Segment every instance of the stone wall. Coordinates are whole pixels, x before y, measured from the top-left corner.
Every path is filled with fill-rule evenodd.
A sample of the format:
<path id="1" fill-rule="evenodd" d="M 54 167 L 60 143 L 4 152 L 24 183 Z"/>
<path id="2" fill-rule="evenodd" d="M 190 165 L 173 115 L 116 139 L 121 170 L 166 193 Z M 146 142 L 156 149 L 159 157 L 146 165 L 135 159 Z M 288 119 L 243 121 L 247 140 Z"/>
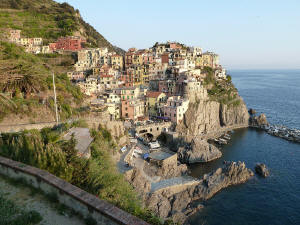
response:
<path id="1" fill-rule="evenodd" d="M 0 125 L 0 133 L 4 133 L 17 132 L 25 130 L 36 129 L 40 130 L 41 129 L 47 127 L 52 127 L 56 125 L 56 122 L 45 122 L 41 123 L 34 123 L 26 124 L 8 125 Z"/>
<path id="2" fill-rule="evenodd" d="M 138 135 L 143 135 L 147 133 L 151 133 L 155 138 L 158 137 L 165 128 L 169 129 L 171 127 L 172 123 L 170 122 L 164 122 L 160 123 L 154 123 L 138 126 L 136 126 L 135 130 Z"/>
<path id="3" fill-rule="evenodd" d="M 91 216 L 96 220 L 98 225 L 115 225 L 119 224 L 126 225 L 147 225 L 149 224 L 132 215 L 127 213 L 107 202 L 100 199 L 95 196 L 88 193 L 47 172 L 9 159 L 0 156 L 0 174 L 15 179 L 25 179 L 28 184 L 40 189 L 47 194 L 54 193 L 58 196 L 59 202 L 71 208 L 85 217 Z"/>

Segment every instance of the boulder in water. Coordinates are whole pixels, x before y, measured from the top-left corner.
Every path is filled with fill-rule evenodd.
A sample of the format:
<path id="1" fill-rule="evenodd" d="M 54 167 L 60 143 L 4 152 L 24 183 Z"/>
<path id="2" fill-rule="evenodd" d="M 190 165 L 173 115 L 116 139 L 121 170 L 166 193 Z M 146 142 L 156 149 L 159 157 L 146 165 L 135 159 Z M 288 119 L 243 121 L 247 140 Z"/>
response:
<path id="1" fill-rule="evenodd" d="M 255 110 L 251 108 L 249 110 L 249 114 L 252 115 L 256 114 L 256 110 Z"/>
<path id="2" fill-rule="evenodd" d="M 263 177 L 265 177 L 269 176 L 269 172 L 265 164 L 259 163 L 255 166 L 255 169 L 256 173 Z"/>
<path id="3" fill-rule="evenodd" d="M 269 125 L 269 123 L 268 122 L 265 114 L 262 114 L 258 116 L 251 116 L 249 120 L 249 124 L 250 126 L 259 127 L 263 127 L 265 125 Z"/>
<path id="4" fill-rule="evenodd" d="M 183 163 L 189 163 L 208 162 L 214 160 L 221 157 L 222 155 L 221 151 L 216 147 L 214 145 L 210 144 L 205 140 L 202 140 L 198 138 L 194 138 L 196 139 L 193 139 L 191 144 L 191 148 L 185 149 L 187 148 L 180 148 L 178 151 L 178 156 L 179 160 Z"/>

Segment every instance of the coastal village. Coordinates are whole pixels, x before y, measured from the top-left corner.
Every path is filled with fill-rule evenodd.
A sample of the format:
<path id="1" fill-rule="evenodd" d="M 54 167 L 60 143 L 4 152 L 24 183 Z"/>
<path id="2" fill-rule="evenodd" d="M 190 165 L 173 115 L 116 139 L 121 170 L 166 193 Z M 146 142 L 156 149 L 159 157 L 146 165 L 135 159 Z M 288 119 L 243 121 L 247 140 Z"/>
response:
<path id="1" fill-rule="evenodd" d="M 141 49 L 131 48 L 121 54 L 111 51 L 107 48 L 85 48 L 86 39 L 79 36 L 72 36 L 60 37 L 54 42 L 45 44 L 40 37 L 29 38 L 22 36 L 21 30 L 8 29 L 7 34 L 8 41 L 24 47 L 26 52 L 34 54 L 71 54 L 77 58 L 72 70 L 67 72 L 68 79 L 84 93 L 84 104 L 90 112 L 108 115 L 103 122 L 118 123 L 119 130 L 115 129 L 116 137 L 118 141 L 118 153 L 117 166 L 118 170 L 140 195 L 146 207 L 163 219 L 171 219 L 182 224 L 190 216 L 202 208 L 203 204 L 197 204 L 194 200 L 207 200 L 220 190 L 230 185 L 242 183 L 249 179 L 255 174 L 246 167 L 244 162 L 224 162 L 224 167 L 205 175 L 202 179 L 197 179 L 189 175 L 188 164 L 209 162 L 221 157 L 222 153 L 219 147 L 230 142 L 232 130 L 237 128 L 252 127 L 264 129 L 275 136 L 281 136 L 289 140 L 299 140 L 299 132 L 269 125 L 264 115 L 257 117 L 251 110 L 249 114 L 246 106 L 238 95 L 236 89 L 230 93 L 224 86 L 231 85 L 231 77 L 226 74 L 226 69 L 220 64 L 218 55 L 212 52 L 203 52 L 200 47 L 189 46 L 176 42 L 156 43 L 148 49 Z M 91 157 L 90 145 L 94 140 L 88 128 L 73 128 L 64 134 L 63 139 L 67 140 L 76 139 L 77 156 L 87 159 Z M 214 85 L 220 85 L 220 90 L 227 91 L 229 98 L 228 104 L 209 97 L 207 78 L 211 74 Z M 266 177 L 269 173 L 265 165 L 261 164 L 256 167 L 256 172 Z"/>
<path id="2" fill-rule="evenodd" d="M 175 42 L 157 43 L 152 47 L 148 49 L 139 49 L 131 48 L 123 55 L 119 55 L 114 52 L 109 52 L 107 48 L 83 48 L 84 38 L 72 36 L 59 38 L 55 43 L 50 43 L 44 46 L 42 38 L 30 38 L 22 37 L 20 30 L 9 30 L 9 40 L 17 44 L 25 47 L 26 52 L 37 54 L 46 54 L 56 52 L 62 54 L 65 52 L 75 52 L 78 58 L 73 71 L 68 72 L 69 79 L 85 93 L 92 109 L 100 110 L 106 108 L 109 112 L 112 120 L 117 120 L 122 119 L 129 120 L 134 123 L 146 121 L 152 119 L 163 121 L 171 121 L 175 124 L 182 121 L 184 113 L 187 111 L 190 99 L 188 97 L 204 92 L 203 83 L 206 74 L 203 68 L 208 67 L 214 68 L 216 79 L 226 79 L 226 71 L 219 63 L 219 56 L 212 52 L 202 52 L 202 49 L 198 47 L 189 47 Z"/>

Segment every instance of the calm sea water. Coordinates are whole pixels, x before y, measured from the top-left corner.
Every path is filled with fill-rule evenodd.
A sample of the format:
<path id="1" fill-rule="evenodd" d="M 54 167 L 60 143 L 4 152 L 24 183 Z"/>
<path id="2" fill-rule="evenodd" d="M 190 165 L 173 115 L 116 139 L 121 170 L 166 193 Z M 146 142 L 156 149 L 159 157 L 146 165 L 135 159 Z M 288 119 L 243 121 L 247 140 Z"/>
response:
<path id="1" fill-rule="evenodd" d="M 191 225 L 206 224 L 210 225 L 221 224 L 247 225 L 270 224 L 300 224 L 300 144 L 289 142 L 285 140 L 268 135 L 264 132 L 251 129 L 240 129 L 235 132 L 230 143 L 222 149 L 223 154 L 222 158 L 209 163 L 196 165 L 192 166 L 193 176 L 199 177 L 223 165 L 222 164 L 223 160 L 234 161 L 244 161 L 247 167 L 254 171 L 254 167 L 257 162 L 263 162 L 269 167 L 271 175 L 266 179 L 255 176 L 245 184 L 233 186 L 223 190 L 204 203 L 205 207 L 202 211 L 190 218 Z M 260 112 L 265 112 L 270 123 L 286 125 L 291 128 L 296 128 L 300 129 L 300 70 L 296 71 L 230 71 L 233 81 L 249 108 L 253 108 Z"/>

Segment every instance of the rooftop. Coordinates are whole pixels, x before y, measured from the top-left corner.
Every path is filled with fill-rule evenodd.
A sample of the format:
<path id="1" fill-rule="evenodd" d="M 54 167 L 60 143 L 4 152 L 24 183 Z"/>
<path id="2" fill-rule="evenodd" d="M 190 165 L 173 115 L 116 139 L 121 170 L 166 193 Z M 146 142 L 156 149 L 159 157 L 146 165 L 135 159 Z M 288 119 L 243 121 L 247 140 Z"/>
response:
<path id="1" fill-rule="evenodd" d="M 162 95 L 162 92 L 154 92 L 150 91 L 152 92 L 147 92 L 147 97 L 153 98 L 157 98 L 161 93 Z"/>
<path id="2" fill-rule="evenodd" d="M 76 141 L 77 141 L 76 146 L 76 148 L 80 154 L 84 154 L 83 155 L 87 153 L 89 146 L 93 140 L 93 139 L 90 135 L 89 129 L 87 128 L 78 128 L 72 127 L 67 134 L 65 134 L 63 138 L 66 140 L 70 140 L 73 134 Z"/>
<path id="3" fill-rule="evenodd" d="M 151 153 L 150 153 L 149 157 L 153 159 L 160 160 L 164 160 L 174 155 L 173 153 L 173 155 L 169 153 L 162 151 L 156 151 Z"/>

